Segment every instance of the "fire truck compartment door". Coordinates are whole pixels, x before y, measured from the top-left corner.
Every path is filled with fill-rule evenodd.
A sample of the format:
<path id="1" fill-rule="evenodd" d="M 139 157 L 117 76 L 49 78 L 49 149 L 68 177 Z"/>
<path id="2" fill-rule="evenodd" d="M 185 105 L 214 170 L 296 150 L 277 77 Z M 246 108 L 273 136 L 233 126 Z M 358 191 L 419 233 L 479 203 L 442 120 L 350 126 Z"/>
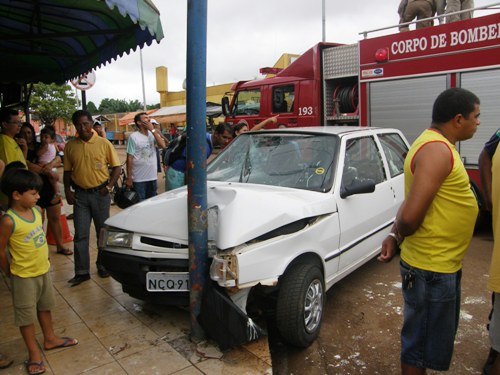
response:
<path id="1" fill-rule="evenodd" d="M 383 81 L 370 82 L 369 87 L 369 124 L 374 127 L 393 128 L 399 129 L 403 132 L 410 144 L 418 137 L 422 131 L 430 126 L 431 122 L 432 107 L 435 100 L 438 95 L 447 88 L 446 75 L 427 77 L 399 79 Z"/>
<path id="2" fill-rule="evenodd" d="M 480 101 L 480 109 L 481 113 L 480 118 L 481 123 L 473 137 L 466 141 L 460 142 L 459 151 L 466 165 L 478 165 L 478 157 L 485 143 L 500 126 L 500 69 L 493 70 L 487 70 L 463 73 L 461 75 L 461 87 L 471 91 L 479 97 Z"/>

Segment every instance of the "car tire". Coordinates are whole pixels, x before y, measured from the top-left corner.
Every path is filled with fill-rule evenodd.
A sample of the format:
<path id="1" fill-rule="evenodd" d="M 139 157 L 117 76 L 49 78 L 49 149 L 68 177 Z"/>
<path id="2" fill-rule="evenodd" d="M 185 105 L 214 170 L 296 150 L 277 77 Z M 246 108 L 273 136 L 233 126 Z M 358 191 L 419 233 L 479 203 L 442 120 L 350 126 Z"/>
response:
<path id="1" fill-rule="evenodd" d="M 279 332 L 284 341 L 298 347 L 308 347 L 317 337 L 320 330 L 324 306 L 325 296 L 324 280 L 323 273 L 317 265 L 300 263 L 293 266 L 287 271 L 280 282 L 280 288 L 277 301 L 276 310 L 276 325 Z"/>

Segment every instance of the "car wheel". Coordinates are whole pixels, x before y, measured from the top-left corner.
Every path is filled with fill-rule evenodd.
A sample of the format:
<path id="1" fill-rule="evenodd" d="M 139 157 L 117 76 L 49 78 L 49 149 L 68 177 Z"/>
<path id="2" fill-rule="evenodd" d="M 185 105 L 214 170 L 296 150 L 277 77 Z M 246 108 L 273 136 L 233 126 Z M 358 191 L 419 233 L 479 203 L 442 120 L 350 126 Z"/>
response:
<path id="1" fill-rule="evenodd" d="M 319 333 L 321 324 L 325 297 L 323 275 L 318 266 L 311 264 L 297 264 L 287 271 L 280 282 L 280 287 L 276 309 L 276 323 L 278 330 L 284 341 L 290 344 L 300 347 L 307 347 L 316 339 Z"/>

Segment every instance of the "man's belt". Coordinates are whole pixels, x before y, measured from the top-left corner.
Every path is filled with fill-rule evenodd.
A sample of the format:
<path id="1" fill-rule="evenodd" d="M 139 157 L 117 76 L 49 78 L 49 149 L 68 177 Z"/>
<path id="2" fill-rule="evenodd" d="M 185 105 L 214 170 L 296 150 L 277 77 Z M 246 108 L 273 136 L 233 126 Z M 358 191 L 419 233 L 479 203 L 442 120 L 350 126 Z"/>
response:
<path id="1" fill-rule="evenodd" d="M 80 190 L 89 193 L 97 192 L 106 187 L 109 181 L 105 181 L 100 185 L 96 187 L 86 189 L 74 184 L 75 189 L 78 190 Z"/>

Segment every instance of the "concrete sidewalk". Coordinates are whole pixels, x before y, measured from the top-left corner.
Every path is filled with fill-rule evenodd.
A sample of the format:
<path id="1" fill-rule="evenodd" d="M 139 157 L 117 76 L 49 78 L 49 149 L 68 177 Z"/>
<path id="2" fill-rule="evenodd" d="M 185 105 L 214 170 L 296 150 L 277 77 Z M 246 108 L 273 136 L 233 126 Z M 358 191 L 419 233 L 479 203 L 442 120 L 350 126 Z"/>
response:
<path id="1" fill-rule="evenodd" d="M 67 282 L 74 275 L 73 256 L 66 256 L 55 253 L 55 246 L 50 246 L 50 259 L 52 267 L 52 276 L 56 293 L 56 307 L 52 314 L 57 335 L 77 337 L 80 342 L 76 347 L 43 352 L 47 374 L 68 375 L 83 374 L 176 374 L 180 375 L 201 374 L 241 375 L 246 374 L 273 374 L 267 337 L 223 353 L 212 343 L 205 342 L 197 345 L 189 340 L 190 328 L 189 311 L 177 308 L 149 304 L 133 298 L 122 292 L 121 285 L 111 278 L 102 279 L 98 277 L 95 268 L 96 251 L 95 230 L 91 227 L 91 280 L 71 288 Z M 19 331 L 15 325 L 8 281 L 2 273 L 0 281 L 0 352 L 14 360 L 14 364 L 6 370 L 0 370 L 0 374 L 26 374 L 23 363 L 27 358 L 27 352 Z M 42 343 L 41 329 L 37 324 L 38 342 Z M 74 233 L 72 220 L 68 220 L 70 231 Z M 66 215 L 73 210 L 65 204 Z M 112 215 L 120 209 L 113 206 Z M 68 247 L 72 249 L 74 244 L 69 243 Z"/>

